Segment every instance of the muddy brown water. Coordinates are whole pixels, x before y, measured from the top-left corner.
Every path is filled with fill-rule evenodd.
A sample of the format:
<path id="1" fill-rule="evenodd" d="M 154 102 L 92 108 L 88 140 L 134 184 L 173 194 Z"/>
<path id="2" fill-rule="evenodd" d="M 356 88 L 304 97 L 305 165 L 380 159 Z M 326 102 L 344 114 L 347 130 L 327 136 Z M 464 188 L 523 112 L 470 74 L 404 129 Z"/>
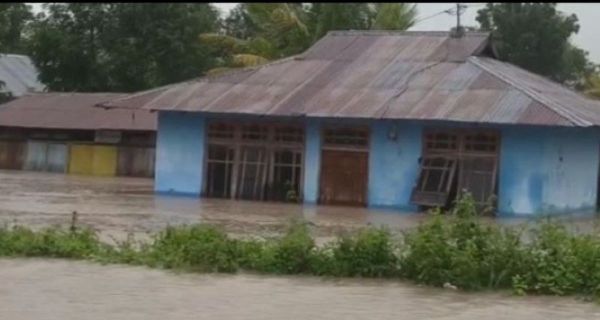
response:
<path id="1" fill-rule="evenodd" d="M 104 266 L 90 263 L 62 260 L 24 259 L 8 260 L 0 258 L 0 319 L 23 320 L 59 319 L 64 320 L 103 319 L 122 320 L 147 319 L 224 319 L 406 319 L 511 319 L 545 320 L 560 319 L 600 319 L 600 308 L 597 304 L 580 302 L 572 298 L 538 297 L 514 297 L 507 293 L 489 293 L 477 294 L 418 287 L 406 283 L 391 281 L 345 279 L 331 280 L 308 277 L 267 277 L 245 274 L 235 275 L 178 274 L 138 267 L 108 265 Z"/>
<path id="2" fill-rule="evenodd" d="M 581 302 L 571 298 L 539 297 L 513 297 L 507 293 L 470 294 L 415 286 L 402 282 L 347 279 L 336 280 L 302 277 L 265 277 L 245 274 L 229 275 L 174 274 L 158 270 L 125 266 L 103 266 L 86 262 L 38 259 L 0 259 L 0 319 L 292 319 L 578 319 L 600 319 L 600 308 L 598 304 Z M 118 237 L 130 233 L 144 235 L 161 229 L 168 225 L 204 222 L 220 225 L 232 234 L 257 234 L 277 232 L 292 218 L 303 218 L 311 221 L 318 236 L 324 239 L 342 231 L 369 225 L 384 225 L 397 230 L 414 227 L 427 216 L 423 214 L 410 214 L 397 211 L 328 206 L 305 206 L 289 204 L 157 196 L 152 193 L 153 182 L 149 179 L 84 177 L 28 172 L 0 171 L 0 223 L 15 223 L 32 227 L 69 224 L 72 211 L 77 210 L 80 224 L 93 227 L 106 237 Z M 597 223 L 595 217 L 579 217 L 575 215 L 561 218 L 567 223 L 577 228 L 589 228 Z"/>
<path id="3" fill-rule="evenodd" d="M 389 210 L 369 210 L 361 208 L 326 206 L 306 206 L 295 204 L 236 201 L 217 199 L 202 199 L 195 197 L 160 196 L 153 193 L 153 180 L 147 179 L 112 177 L 108 178 L 16 171 L 0 171 L 0 223 L 15 223 L 34 227 L 58 224 L 65 225 L 69 224 L 72 211 L 77 211 L 79 223 L 106 233 L 117 234 L 124 232 L 140 233 L 157 231 L 168 225 L 186 224 L 203 222 L 220 225 L 232 233 L 265 233 L 277 231 L 294 218 L 300 218 L 312 221 L 321 235 L 325 236 L 370 224 L 396 226 L 414 226 L 422 219 L 423 215 L 412 215 Z"/>
<path id="4" fill-rule="evenodd" d="M 229 232 L 235 234 L 277 233 L 292 219 L 302 218 L 313 223 L 316 235 L 325 238 L 347 230 L 363 227 L 367 225 L 384 225 L 394 230 L 412 228 L 427 217 L 425 213 L 418 214 L 390 210 L 332 206 L 320 206 L 262 202 L 237 201 L 191 197 L 160 196 L 153 193 L 153 179 L 113 177 L 106 178 L 20 171 L 0 171 L 0 223 L 10 224 L 15 223 L 30 226 L 69 225 L 72 211 L 77 211 L 79 224 L 92 227 L 110 236 L 122 236 L 127 233 L 137 234 L 157 231 L 169 225 L 205 222 L 222 226 Z M 596 217 L 582 216 L 575 214 L 560 217 L 568 224 L 578 229 L 589 229 L 598 224 Z M 497 220 L 487 219 L 495 223 L 522 223 L 524 219 Z"/>

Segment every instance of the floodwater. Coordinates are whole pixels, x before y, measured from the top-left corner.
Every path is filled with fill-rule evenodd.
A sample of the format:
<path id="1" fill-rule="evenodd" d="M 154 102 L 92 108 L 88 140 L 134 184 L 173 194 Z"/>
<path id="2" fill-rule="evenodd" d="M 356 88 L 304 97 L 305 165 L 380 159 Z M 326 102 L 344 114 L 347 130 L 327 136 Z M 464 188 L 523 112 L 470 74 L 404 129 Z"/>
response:
<path id="1" fill-rule="evenodd" d="M 414 227 L 428 215 L 395 211 L 360 208 L 226 200 L 220 199 L 202 199 L 195 197 L 160 196 L 153 193 L 153 179 L 113 177 L 108 178 L 19 171 L 0 171 L 0 223 L 16 223 L 32 227 L 54 225 L 69 225 L 72 211 L 77 211 L 79 224 L 91 227 L 111 237 L 119 237 L 128 233 L 143 234 L 159 230 L 168 225 L 186 224 L 203 222 L 219 225 L 232 234 L 269 234 L 279 232 L 291 219 L 302 218 L 313 223 L 316 236 L 324 240 L 340 232 L 370 225 L 384 225 L 395 231 Z M 596 216 L 561 216 L 565 223 L 577 229 L 589 229 L 597 224 Z M 523 219 L 500 220 L 488 219 L 494 223 L 521 223 Z"/>
<path id="2" fill-rule="evenodd" d="M 470 294 L 447 290 L 418 287 L 409 284 L 393 281 L 341 279 L 331 280 L 308 277 L 267 277 L 252 275 L 173 274 L 168 272 L 137 267 L 108 265 L 104 266 L 83 262 L 59 260 L 24 259 L 10 260 L 0 259 L 0 319 L 22 320 L 45 319 L 75 320 L 96 319 L 126 320 L 147 319 L 221 319 L 225 320 L 242 319 L 405 319 L 462 319 L 526 319 L 530 320 L 577 319 L 600 319 L 600 305 L 578 301 L 573 298 L 539 297 L 514 297 L 507 293 Z"/>
<path id="3" fill-rule="evenodd" d="M 246 274 L 228 275 L 177 274 L 137 267 L 93 264 L 86 262 L 40 259 L 0 259 L 0 319 L 225 319 L 506 319 L 600 319 L 600 305 L 567 298 L 543 297 L 513 297 L 507 293 L 469 294 L 439 289 L 417 287 L 410 284 L 387 280 L 330 280 L 307 277 L 266 277 Z M 0 171 L 0 223 L 15 223 L 32 227 L 70 224 L 71 211 L 77 211 L 79 223 L 93 228 L 109 239 L 130 233 L 143 235 L 176 224 L 205 222 L 222 226 L 232 234 L 266 234 L 279 232 L 291 218 L 303 218 L 312 222 L 317 239 L 326 239 L 339 232 L 369 225 L 385 225 L 395 230 L 413 227 L 428 216 L 391 211 L 343 207 L 317 206 L 158 196 L 152 193 L 153 182 L 149 179 L 84 177 L 30 172 Z M 566 223 L 585 228 L 594 225 L 595 217 L 574 217 L 563 217 Z"/>
<path id="4" fill-rule="evenodd" d="M 16 171 L 0 171 L 0 223 L 16 223 L 35 227 L 59 224 L 66 225 L 70 223 L 72 211 L 77 211 L 79 224 L 93 227 L 102 232 L 129 232 L 136 233 L 157 231 L 169 225 L 204 222 L 223 226 L 230 233 L 266 233 L 278 230 L 294 218 L 302 218 L 314 223 L 320 234 L 325 236 L 341 231 L 364 226 L 370 224 L 408 227 L 417 225 L 424 216 L 381 210 L 375 211 L 362 208 L 323 206 L 306 206 L 294 204 L 226 200 L 222 199 L 203 199 L 192 197 L 162 196 L 153 194 L 153 180 L 138 178 L 77 176 L 36 172 Z"/>

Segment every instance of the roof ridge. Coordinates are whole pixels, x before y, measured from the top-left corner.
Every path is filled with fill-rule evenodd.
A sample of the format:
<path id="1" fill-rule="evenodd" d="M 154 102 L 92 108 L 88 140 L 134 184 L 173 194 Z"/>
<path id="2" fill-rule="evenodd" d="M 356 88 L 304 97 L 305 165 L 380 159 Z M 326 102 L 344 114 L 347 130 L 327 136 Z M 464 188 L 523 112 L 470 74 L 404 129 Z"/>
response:
<path id="1" fill-rule="evenodd" d="M 196 81 L 201 81 L 203 77 L 195 77 L 184 81 L 168 84 L 154 88 L 149 89 L 131 93 L 124 93 L 124 96 L 109 100 L 109 101 L 100 102 L 95 104 L 94 107 L 107 108 L 120 108 L 112 104 L 108 104 L 114 102 L 118 102 L 123 99 L 129 99 L 136 98 L 139 96 L 161 91 L 175 86 Z M 124 109 L 129 109 L 128 107 Z"/>
<path id="2" fill-rule="evenodd" d="M 273 60 L 263 64 L 251 66 L 246 67 L 234 68 L 223 73 L 214 75 L 208 75 L 202 76 L 197 79 L 201 81 L 205 80 L 228 76 L 238 74 L 247 71 L 252 71 L 260 69 L 264 67 L 286 62 L 290 60 L 294 60 L 302 57 L 301 56 L 305 52 L 298 54 L 286 57 L 279 59 Z"/>
<path id="3" fill-rule="evenodd" d="M 435 36 L 451 36 L 451 31 L 434 30 L 432 31 L 405 30 L 401 31 L 397 30 L 329 30 L 326 35 L 334 35 L 332 36 L 341 35 L 395 35 L 418 36 L 428 35 Z M 491 32 L 479 31 L 467 31 L 463 34 L 466 36 L 488 36 Z"/>
<path id="4" fill-rule="evenodd" d="M 548 98 L 544 97 L 533 90 L 519 85 L 512 80 L 502 72 L 495 69 L 492 69 L 482 64 L 480 60 L 484 60 L 480 57 L 472 56 L 466 60 L 481 69 L 513 87 L 517 90 L 523 93 L 552 111 L 556 113 L 565 119 L 575 125 L 582 126 L 590 126 L 592 123 L 571 112 L 567 111 L 565 106 L 560 103 Z M 512 64 L 500 61 L 496 59 L 489 59 L 495 62 L 508 64 L 512 66 Z M 520 68 L 519 69 L 527 72 L 531 72 Z"/>

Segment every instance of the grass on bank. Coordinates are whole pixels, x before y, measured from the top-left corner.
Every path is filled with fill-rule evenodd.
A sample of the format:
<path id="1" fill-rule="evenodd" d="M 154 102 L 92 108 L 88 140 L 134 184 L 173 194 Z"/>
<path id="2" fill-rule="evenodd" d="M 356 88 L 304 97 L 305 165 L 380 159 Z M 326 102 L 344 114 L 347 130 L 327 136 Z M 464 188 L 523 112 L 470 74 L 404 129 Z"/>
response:
<path id="1" fill-rule="evenodd" d="M 443 217 L 439 210 L 432 212 L 432 217 L 417 228 L 396 236 L 384 228 L 370 227 L 340 236 L 323 246 L 317 246 L 306 223 L 296 222 L 291 224 L 282 237 L 268 239 L 233 239 L 221 229 L 207 224 L 168 227 L 156 234 L 149 243 L 137 244 L 130 240 L 113 245 L 102 243 L 95 232 L 88 229 L 73 228 L 69 230 L 51 228 L 35 231 L 20 226 L 0 228 L 0 257 L 47 257 L 81 259 L 110 263 L 119 263 L 198 272 L 234 272 L 241 270 L 270 274 L 303 274 L 320 276 L 398 278 L 438 287 L 448 283 L 465 290 L 512 289 L 516 294 L 585 295 L 600 298 L 600 237 L 596 235 L 573 234 L 557 223 L 547 222 L 536 224 L 524 230 L 483 223 L 479 219 L 472 199 L 468 195 L 457 201 L 456 206 Z M 530 233 L 528 242 L 523 241 L 522 232 Z"/>

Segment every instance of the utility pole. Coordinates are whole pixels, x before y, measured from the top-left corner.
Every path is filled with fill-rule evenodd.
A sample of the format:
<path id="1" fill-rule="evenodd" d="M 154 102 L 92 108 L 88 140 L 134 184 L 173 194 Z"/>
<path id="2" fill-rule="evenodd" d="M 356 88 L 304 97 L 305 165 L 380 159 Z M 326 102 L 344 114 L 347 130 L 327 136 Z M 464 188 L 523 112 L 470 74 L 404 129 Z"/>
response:
<path id="1" fill-rule="evenodd" d="M 460 3 L 457 3 L 456 5 L 456 9 L 457 23 L 456 28 L 457 32 L 459 30 L 461 26 L 460 25 L 460 18 L 461 14 L 460 10 L 461 8 Z"/>
<path id="2" fill-rule="evenodd" d="M 453 37 L 458 38 L 462 37 L 464 34 L 464 29 L 461 25 L 461 23 L 460 18 L 462 13 L 461 10 L 467 7 L 458 3 L 457 3 L 456 6 L 456 13 L 455 13 L 457 18 L 456 27 L 453 33 L 452 34 Z"/>

